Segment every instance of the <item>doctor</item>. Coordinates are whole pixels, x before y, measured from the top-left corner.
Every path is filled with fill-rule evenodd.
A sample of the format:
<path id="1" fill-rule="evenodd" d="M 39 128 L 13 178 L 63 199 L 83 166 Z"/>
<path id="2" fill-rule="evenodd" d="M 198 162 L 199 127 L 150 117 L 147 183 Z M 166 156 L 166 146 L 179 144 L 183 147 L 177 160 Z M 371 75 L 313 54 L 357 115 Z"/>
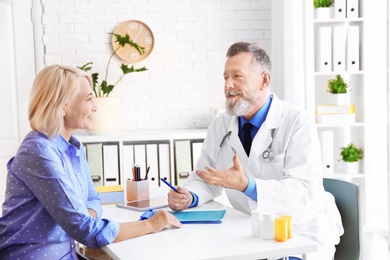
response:
<path id="1" fill-rule="evenodd" d="M 226 113 L 220 116 L 209 126 L 200 157 L 193 172 L 183 186 L 177 188 L 179 193 L 172 191 L 168 193 L 169 207 L 174 210 L 182 210 L 204 204 L 222 194 L 224 189 L 232 206 L 236 209 L 248 214 L 253 210 L 269 213 L 292 215 L 294 233 L 312 237 L 319 243 L 320 251 L 313 259 L 332 259 L 335 251 L 335 245 L 339 243 L 339 238 L 343 233 L 341 218 L 331 194 L 324 191 L 322 183 L 322 171 L 320 149 L 316 128 L 311 116 L 302 109 L 279 99 L 270 89 L 271 75 L 271 63 L 266 51 L 254 43 L 239 42 L 234 44 L 228 49 L 224 72 L 224 89 L 226 100 Z M 244 129 L 247 122 L 253 124 L 249 128 L 249 139 Z"/>

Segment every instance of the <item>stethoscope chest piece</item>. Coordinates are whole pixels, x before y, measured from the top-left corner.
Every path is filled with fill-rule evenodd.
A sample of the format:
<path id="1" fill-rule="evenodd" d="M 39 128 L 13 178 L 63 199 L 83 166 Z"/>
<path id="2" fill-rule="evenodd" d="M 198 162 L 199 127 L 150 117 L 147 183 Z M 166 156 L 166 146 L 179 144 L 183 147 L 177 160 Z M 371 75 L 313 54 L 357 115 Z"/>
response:
<path id="1" fill-rule="evenodd" d="M 262 155 L 263 159 L 268 162 L 273 160 L 274 156 L 274 154 L 270 148 L 269 148 L 265 150 Z"/>

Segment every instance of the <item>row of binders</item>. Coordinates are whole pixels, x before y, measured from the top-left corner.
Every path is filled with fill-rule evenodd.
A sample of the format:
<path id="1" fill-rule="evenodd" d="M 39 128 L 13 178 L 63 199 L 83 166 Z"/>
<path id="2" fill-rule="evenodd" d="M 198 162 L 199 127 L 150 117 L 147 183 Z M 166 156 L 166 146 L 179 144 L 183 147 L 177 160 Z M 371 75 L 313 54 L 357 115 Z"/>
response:
<path id="1" fill-rule="evenodd" d="M 338 19 L 349 18 L 357 18 L 359 17 L 358 12 L 359 14 L 359 0 L 334 0 L 334 18 Z"/>
<path id="2" fill-rule="evenodd" d="M 321 72 L 350 71 L 359 71 L 360 63 L 359 51 L 360 47 L 359 40 L 360 30 L 360 26 L 347 26 L 342 25 L 333 27 L 327 26 L 319 27 L 317 31 L 316 44 L 317 48 L 316 53 L 316 71 Z"/>
<path id="3" fill-rule="evenodd" d="M 106 143 L 84 143 L 84 147 L 86 151 L 87 159 L 93 182 L 95 186 L 113 186 L 121 184 L 120 181 L 120 174 L 119 167 L 120 163 L 119 156 L 119 142 L 108 142 Z"/>

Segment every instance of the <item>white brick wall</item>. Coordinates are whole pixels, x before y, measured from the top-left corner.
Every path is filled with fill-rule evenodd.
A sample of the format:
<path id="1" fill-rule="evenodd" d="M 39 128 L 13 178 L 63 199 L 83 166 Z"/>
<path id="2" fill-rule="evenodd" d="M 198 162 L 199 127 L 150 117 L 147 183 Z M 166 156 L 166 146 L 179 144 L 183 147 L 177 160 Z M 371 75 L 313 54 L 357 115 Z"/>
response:
<path id="1" fill-rule="evenodd" d="M 57 63 L 79 66 L 90 61 L 94 62 L 94 70 L 104 76 L 105 66 L 111 51 L 111 33 L 119 23 L 126 20 L 135 19 L 145 22 L 152 29 L 155 39 L 154 50 L 150 56 L 135 66 L 146 66 L 149 70 L 145 72 L 131 74 L 124 77 L 121 83 L 117 85 L 114 94 L 121 97 L 120 130 L 148 130 L 196 128 L 206 128 L 212 120 L 214 109 L 224 107 L 223 84 L 223 70 L 226 49 L 235 41 L 259 41 L 271 55 L 271 0 L 126 0 L 43 0 L 43 39 L 46 65 Z M 123 62 L 117 59 L 111 65 L 110 76 L 113 82 L 120 71 L 118 65 Z"/>

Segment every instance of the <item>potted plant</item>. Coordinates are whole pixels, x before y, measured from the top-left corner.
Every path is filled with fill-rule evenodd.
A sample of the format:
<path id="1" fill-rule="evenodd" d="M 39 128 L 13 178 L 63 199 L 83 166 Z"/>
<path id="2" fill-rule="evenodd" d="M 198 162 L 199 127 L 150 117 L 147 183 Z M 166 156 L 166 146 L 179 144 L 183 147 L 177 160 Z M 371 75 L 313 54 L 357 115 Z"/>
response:
<path id="1" fill-rule="evenodd" d="M 332 79 L 328 80 L 327 88 L 327 92 L 331 93 L 332 94 L 331 98 L 336 99 L 335 103 L 339 105 L 349 105 L 349 95 L 348 91 L 349 83 L 347 83 L 341 75 L 336 75 L 336 77 Z"/>
<path id="2" fill-rule="evenodd" d="M 93 83 L 93 92 L 96 98 L 95 99 L 98 109 L 94 114 L 92 128 L 88 131 L 92 134 L 103 134 L 112 133 L 116 131 L 118 111 L 118 101 L 117 97 L 110 96 L 115 87 L 122 79 L 125 75 L 136 72 L 146 71 L 147 67 L 136 68 L 133 66 L 129 67 L 127 64 L 123 63 L 120 65 L 121 73 L 120 77 L 112 84 L 108 83 L 108 76 L 110 64 L 114 56 L 119 49 L 129 45 L 137 50 L 140 55 L 144 55 L 144 47 L 140 46 L 132 40 L 130 38 L 127 34 L 123 36 L 119 34 L 113 34 L 118 45 L 117 49 L 114 49 L 109 58 L 106 67 L 104 79 L 99 82 L 99 73 L 94 72 L 91 75 Z M 91 71 L 92 69 L 93 62 L 89 62 L 77 68 L 79 68 L 85 71 Z"/>
<path id="3" fill-rule="evenodd" d="M 129 67 L 126 63 L 122 63 L 120 67 L 122 73 L 119 79 L 113 84 L 109 84 L 107 81 L 109 71 L 109 67 L 112 59 L 115 54 L 119 48 L 123 48 L 127 44 L 135 48 L 141 56 L 144 52 L 144 47 L 139 46 L 137 43 L 133 42 L 127 34 L 123 36 L 119 34 L 112 34 L 116 37 L 116 42 L 120 45 L 115 49 L 114 49 L 108 60 L 106 67 L 105 73 L 105 77 L 99 84 L 99 73 L 93 73 L 91 74 L 93 81 L 93 91 L 96 97 L 108 97 L 115 87 L 121 80 L 125 75 L 135 72 L 140 72 L 148 70 L 146 67 L 138 68 L 134 68 L 134 66 Z M 85 71 L 91 71 L 93 62 L 89 62 L 79 67 L 77 67 Z"/>
<path id="4" fill-rule="evenodd" d="M 352 143 L 351 143 L 346 146 L 340 148 L 341 150 L 340 154 L 345 166 L 345 172 L 348 173 L 357 173 L 359 168 L 358 165 L 359 159 L 360 161 L 363 157 L 363 149 L 357 147 Z"/>
<path id="5" fill-rule="evenodd" d="M 333 79 L 328 80 L 328 89 L 327 91 L 333 94 L 347 93 L 347 89 L 349 84 L 345 82 L 345 80 L 340 76 L 342 75 L 335 75 L 337 76 Z"/>
<path id="6" fill-rule="evenodd" d="M 334 5 L 334 0 L 313 0 L 313 4 L 315 12 L 316 18 L 319 19 L 327 19 L 331 17 L 331 7 L 335 6 Z"/>

